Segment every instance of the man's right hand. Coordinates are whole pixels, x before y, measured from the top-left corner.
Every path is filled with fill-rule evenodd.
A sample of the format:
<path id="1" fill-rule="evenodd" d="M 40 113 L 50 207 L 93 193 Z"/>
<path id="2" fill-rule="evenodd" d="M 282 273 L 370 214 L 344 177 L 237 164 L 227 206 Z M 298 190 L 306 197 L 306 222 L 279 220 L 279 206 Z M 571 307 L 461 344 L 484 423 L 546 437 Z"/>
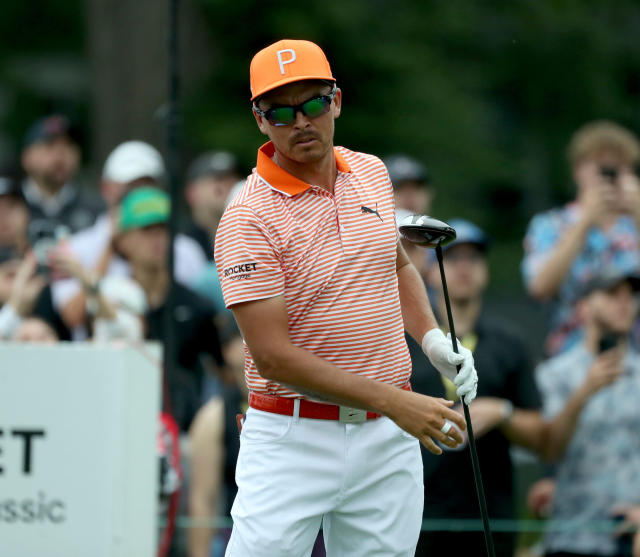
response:
<path id="1" fill-rule="evenodd" d="M 552 478 L 543 478 L 534 483 L 530 488 L 527 495 L 527 507 L 534 516 L 538 518 L 545 518 L 549 516 L 551 512 L 555 496 L 556 486 L 556 481 Z"/>
<path id="2" fill-rule="evenodd" d="M 390 410 L 387 414 L 398 426 L 415 437 L 431 452 L 438 455 L 442 453 L 442 449 L 435 444 L 434 439 L 449 447 L 454 448 L 464 441 L 459 430 L 463 431 L 467 428 L 463 416 L 451 409 L 453 402 L 440 398 L 436 398 L 409 391 L 398 389 Z M 441 430 L 447 420 L 454 423 L 457 428 L 452 426 L 446 435 Z"/>
<path id="3" fill-rule="evenodd" d="M 620 377 L 624 370 L 623 360 L 624 356 L 624 351 L 618 347 L 607 351 L 597 356 L 591 367 L 584 383 L 584 387 L 589 395 L 592 395 L 604 387 L 612 383 Z"/>
<path id="4" fill-rule="evenodd" d="M 37 262 L 32 252 L 28 252 L 25 256 L 18 269 L 14 282 L 10 298 L 8 302 L 16 311 L 20 316 L 26 316 L 30 314 L 40 293 L 47 283 L 47 279 L 44 276 L 36 274 L 37 266 Z"/>
<path id="5" fill-rule="evenodd" d="M 619 196 L 616 185 L 606 181 L 602 181 L 586 188 L 581 198 L 581 205 L 583 212 L 583 217 L 588 225 L 593 226 L 598 226 L 608 217 L 615 215 L 618 210 Z"/>

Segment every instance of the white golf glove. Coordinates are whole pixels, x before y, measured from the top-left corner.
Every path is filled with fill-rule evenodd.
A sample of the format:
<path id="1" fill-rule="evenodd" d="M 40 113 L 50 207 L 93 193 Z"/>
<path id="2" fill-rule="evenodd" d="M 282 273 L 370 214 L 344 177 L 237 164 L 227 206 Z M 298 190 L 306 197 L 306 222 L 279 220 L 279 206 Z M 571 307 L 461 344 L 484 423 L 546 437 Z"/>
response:
<path id="1" fill-rule="evenodd" d="M 433 328 L 426 333 L 422 340 L 422 349 L 436 369 L 455 384 L 457 388 L 456 393 L 460 398 L 464 397 L 465 403 L 470 404 L 476 396 L 478 379 L 471 351 L 464 347 L 458 342 L 458 354 L 453 351 L 450 332 L 447 336 L 438 328 Z M 456 365 L 461 365 L 460 372 L 456 370 Z"/>

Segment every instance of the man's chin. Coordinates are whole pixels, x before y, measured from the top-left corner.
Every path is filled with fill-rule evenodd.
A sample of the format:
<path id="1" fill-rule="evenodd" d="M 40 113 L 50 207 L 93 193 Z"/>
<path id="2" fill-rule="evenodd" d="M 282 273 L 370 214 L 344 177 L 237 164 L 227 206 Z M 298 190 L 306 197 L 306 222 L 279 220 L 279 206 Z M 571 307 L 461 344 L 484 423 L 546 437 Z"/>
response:
<path id="1" fill-rule="evenodd" d="M 296 144 L 292 150 L 292 158 L 301 163 L 314 163 L 323 159 L 326 154 L 327 150 L 319 141 L 315 141 L 307 145 Z"/>
<path id="2" fill-rule="evenodd" d="M 48 176 L 38 182 L 49 191 L 55 192 L 59 190 L 68 182 L 68 178 L 65 174 L 65 176 L 54 175 L 56 176 Z"/>

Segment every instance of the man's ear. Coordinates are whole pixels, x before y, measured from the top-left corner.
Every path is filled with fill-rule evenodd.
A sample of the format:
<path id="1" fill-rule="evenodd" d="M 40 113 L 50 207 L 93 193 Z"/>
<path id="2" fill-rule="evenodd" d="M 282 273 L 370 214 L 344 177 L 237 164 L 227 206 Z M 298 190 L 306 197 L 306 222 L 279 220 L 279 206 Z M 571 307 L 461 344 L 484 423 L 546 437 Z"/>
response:
<path id="1" fill-rule="evenodd" d="M 28 173 L 32 170 L 33 150 L 31 146 L 24 149 L 21 155 L 21 162 L 22 166 L 26 173 Z"/>
<path id="2" fill-rule="evenodd" d="M 334 104 L 334 119 L 336 119 L 340 116 L 341 110 L 342 93 L 340 88 L 336 88 L 336 94 L 333 100 Z"/>
<path id="3" fill-rule="evenodd" d="M 255 110 L 256 109 L 252 109 L 252 112 L 259 128 L 261 132 L 265 135 L 268 135 L 268 125 L 264 118 L 258 114 Z"/>

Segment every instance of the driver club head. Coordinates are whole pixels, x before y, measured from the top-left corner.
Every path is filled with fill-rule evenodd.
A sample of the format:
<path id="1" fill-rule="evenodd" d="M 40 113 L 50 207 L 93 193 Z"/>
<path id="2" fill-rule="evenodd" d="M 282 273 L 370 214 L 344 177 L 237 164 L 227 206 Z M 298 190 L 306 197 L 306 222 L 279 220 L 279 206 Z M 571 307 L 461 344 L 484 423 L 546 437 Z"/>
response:
<path id="1" fill-rule="evenodd" d="M 446 223 L 426 215 L 408 215 L 401 220 L 399 226 L 400 233 L 403 238 L 411 242 L 424 247 L 434 248 L 439 245 L 443 246 L 455 240 L 457 231 Z"/>

